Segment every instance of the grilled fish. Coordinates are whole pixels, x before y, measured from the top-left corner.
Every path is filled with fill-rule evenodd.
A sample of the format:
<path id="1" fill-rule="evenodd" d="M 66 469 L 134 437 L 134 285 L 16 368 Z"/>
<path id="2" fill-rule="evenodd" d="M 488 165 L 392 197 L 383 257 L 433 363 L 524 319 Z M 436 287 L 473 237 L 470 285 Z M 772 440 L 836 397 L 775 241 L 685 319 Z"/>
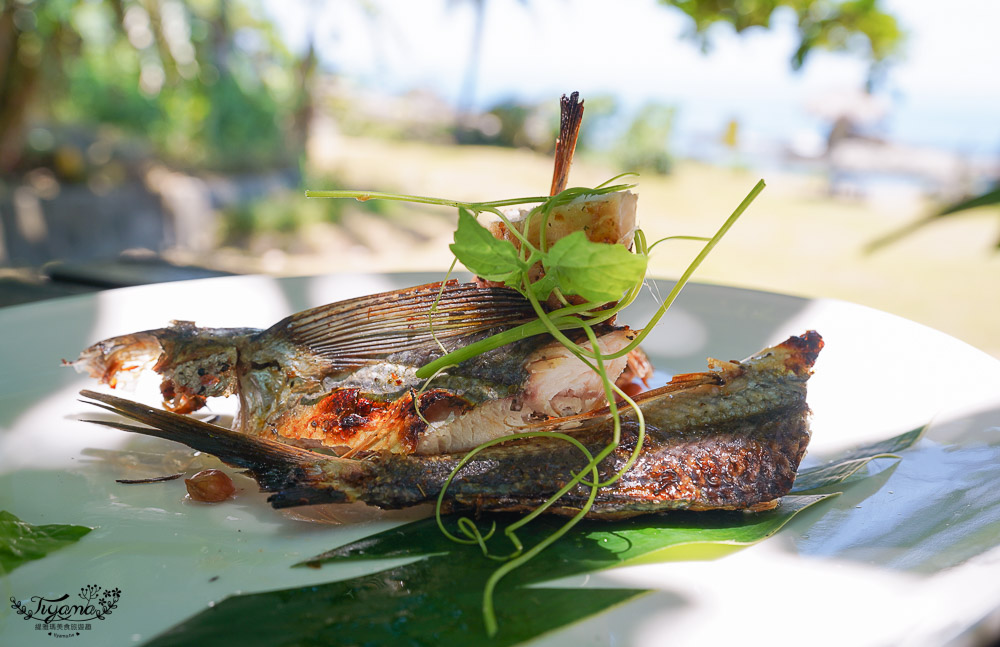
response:
<path id="1" fill-rule="evenodd" d="M 589 517 L 611 519 L 678 509 L 770 509 L 789 491 L 809 440 L 806 384 L 824 341 L 812 331 L 767 349 L 741 362 L 710 360 L 708 372 L 674 376 L 669 384 L 636 397 L 646 421 L 646 435 L 635 465 L 616 483 L 600 489 Z M 100 406 L 148 426 L 106 420 L 94 422 L 119 429 L 174 440 L 248 470 L 276 508 L 335 502 L 361 501 L 384 508 L 399 508 L 436 500 L 450 471 L 464 458 L 462 452 L 433 455 L 402 454 L 385 450 L 358 454 L 364 459 L 335 457 L 241 433 L 108 395 L 85 390 L 82 394 Z M 521 511 L 535 508 L 572 478 L 587 463 L 584 455 L 570 444 L 553 437 L 521 437 L 480 451 L 460 470 L 445 494 L 445 510 Z M 612 420 L 607 408 L 572 417 L 557 418 L 540 428 L 566 430 L 596 455 L 612 438 Z M 636 444 L 638 425 L 630 410 L 625 410 L 620 445 L 598 466 L 603 481 L 623 467 Z M 578 484 L 549 511 L 573 515 L 581 509 L 590 491 Z"/>
<path id="2" fill-rule="evenodd" d="M 449 281 L 378 294 L 325 305 L 290 316 L 266 330 L 243 328 L 198 328 L 192 322 L 110 338 L 88 347 L 71 366 L 115 388 L 149 366 L 162 376 L 161 390 L 166 408 L 178 413 L 189 413 L 203 407 L 208 397 L 238 395 L 240 406 L 235 427 L 239 432 L 309 448 L 328 447 L 345 456 L 365 449 L 424 454 L 460 451 L 549 419 L 582 414 L 606 404 L 600 377 L 546 334 L 530 337 L 457 364 L 425 386 L 414 374 L 418 368 L 450 351 L 536 318 L 528 301 L 512 289 Z M 622 350 L 635 336 L 627 327 L 605 326 L 598 329 L 598 345 L 604 355 Z M 626 370 L 628 356 L 605 362 L 608 375 L 616 378 Z M 642 365 L 638 354 L 632 354 L 632 367 Z"/>

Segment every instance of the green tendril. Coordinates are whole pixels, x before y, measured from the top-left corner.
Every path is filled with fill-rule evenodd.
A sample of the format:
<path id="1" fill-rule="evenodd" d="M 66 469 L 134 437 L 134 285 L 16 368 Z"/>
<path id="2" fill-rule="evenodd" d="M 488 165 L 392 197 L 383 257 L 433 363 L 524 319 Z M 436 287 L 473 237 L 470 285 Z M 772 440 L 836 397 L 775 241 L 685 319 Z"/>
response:
<path id="1" fill-rule="evenodd" d="M 492 573 L 484 588 L 482 611 L 484 624 L 489 636 L 494 636 L 498 629 L 493 599 L 497 584 L 507 574 L 529 560 L 564 535 L 591 511 L 599 489 L 591 485 L 587 501 L 578 513 L 553 533 L 525 552 L 523 544 L 515 532 L 539 516 L 580 483 L 587 472 L 592 472 L 593 482 L 597 482 L 599 475 L 597 466 L 600 461 L 577 439 L 561 432 L 538 431 L 512 434 L 483 443 L 467 453 L 451 472 L 443 485 L 438 497 L 435 509 L 435 516 L 438 527 L 447 538 L 461 544 L 478 544 L 485 556 L 505 563 Z M 504 534 L 514 547 L 514 551 L 506 555 L 491 555 L 485 543 L 495 532 L 495 522 L 487 535 L 483 536 L 473 522 L 466 517 L 460 517 L 456 524 L 465 538 L 455 536 L 445 527 L 442 517 L 444 498 L 447 490 L 458 473 L 476 455 L 487 448 L 512 440 L 533 437 L 545 437 L 569 442 L 582 452 L 587 460 L 586 466 L 555 493 L 531 512 L 504 529 Z"/>
<path id="2" fill-rule="evenodd" d="M 682 274 L 658 310 L 654 314 L 641 332 L 632 343 L 620 352 L 626 354 L 638 346 L 667 311 L 691 277 L 707 256 L 728 232 L 753 201 L 766 186 L 763 180 L 760 180 L 746 197 L 719 229 L 714 236 L 710 238 L 696 257 L 691 262 Z"/>

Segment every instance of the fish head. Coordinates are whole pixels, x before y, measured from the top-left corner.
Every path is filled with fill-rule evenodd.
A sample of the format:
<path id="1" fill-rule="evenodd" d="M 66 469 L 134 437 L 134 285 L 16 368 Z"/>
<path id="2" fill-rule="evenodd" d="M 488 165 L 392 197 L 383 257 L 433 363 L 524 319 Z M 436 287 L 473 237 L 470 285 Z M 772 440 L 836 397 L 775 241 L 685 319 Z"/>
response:
<path id="1" fill-rule="evenodd" d="M 224 396 L 236 392 L 240 350 L 245 340 L 259 331 L 252 329 L 225 329 L 199 328 L 191 322 L 173 321 L 172 326 L 108 338 L 96 343 L 81 352 L 77 360 L 65 364 L 113 388 L 132 387 L 140 374 L 149 368 L 163 376 L 160 388 L 166 408 L 181 413 L 189 413 L 201 408 L 209 397 Z"/>
<path id="2" fill-rule="evenodd" d="M 78 373 L 82 373 L 114 388 L 131 386 L 142 372 L 153 365 L 161 355 L 162 349 L 157 335 L 164 329 L 133 333 L 109 338 L 96 343 L 83 350 L 74 362 L 63 360 L 63 365 L 73 367 Z"/>

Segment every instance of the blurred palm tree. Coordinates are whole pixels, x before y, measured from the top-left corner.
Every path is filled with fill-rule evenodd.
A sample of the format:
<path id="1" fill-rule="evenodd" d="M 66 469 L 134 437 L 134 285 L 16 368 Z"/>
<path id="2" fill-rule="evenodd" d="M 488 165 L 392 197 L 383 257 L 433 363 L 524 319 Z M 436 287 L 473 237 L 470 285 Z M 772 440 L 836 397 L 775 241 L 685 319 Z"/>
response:
<path id="1" fill-rule="evenodd" d="M 486 0 L 450 0 L 447 5 L 450 10 L 464 1 L 472 6 L 474 19 L 469 54 L 466 68 L 458 98 L 458 112 L 461 119 L 470 114 L 474 103 L 479 68 L 481 56 L 481 47 L 485 30 Z"/>
<path id="2" fill-rule="evenodd" d="M 929 225 L 954 216 L 963 214 L 968 211 L 989 207 L 1000 207 L 1000 182 L 992 188 L 979 195 L 959 201 L 901 227 L 873 241 L 866 246 L 865 251 L 871 253 L 897 241 Z M 995 244 L 995 250 L 1000 252 L 1000 237 Z"/>
<path id="3" fill-rule="evenodd" d="M 473 27 L 471 35 L 470 51 L 467 61 L 467 65 L 458 97 L 457 107 L 458 121 L 457 136 L 461 142 L 468 133 L 469 121 L 473 111 L 481 57 L 482 43 L 485 36 L 485 29 L 487 6 L 487 0 L 449 0 L 447 6 L 450 10 L 462 4 L 470 4 L 473 12 Z M 517 0 L 523 7 L 528 5 L 527 0 Z"/>

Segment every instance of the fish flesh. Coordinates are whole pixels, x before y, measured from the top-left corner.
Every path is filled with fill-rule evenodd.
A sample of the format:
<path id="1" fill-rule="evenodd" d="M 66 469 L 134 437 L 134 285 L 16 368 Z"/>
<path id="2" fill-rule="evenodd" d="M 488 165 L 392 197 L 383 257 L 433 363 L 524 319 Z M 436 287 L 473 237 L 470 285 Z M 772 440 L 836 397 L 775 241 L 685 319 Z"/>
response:
<path id="1" fill-rule="evenodd" d="M 636 399 L 645 419 L 645 435 L 636 462 L 617 482 L 599 489 L 588 518 L 615 519 L 670 510 L 760 510 L 773 508 L 790 489 L 810 438 L 806 385 L 824 341 L 818 333 L 809 331 L 740 361 L 710 360 L 707 372 L 677 375 L 665 386 L 642 393 Z M 354 458 L 336 457 L 242 433 L 102 393 L 84 390 L 81 394 L 95 404 L 146 426 L 111 420 L 91 421 L 111 427 L 177 441 L 246 470 L 270 496 L 268 500 L 277 508 L 327 503 L 360 501 L 391 510 L 436 500 L 449 474 L 465 456 L 464 451 L 425 455 L 384 450 L 359 452 Z M 571 480 L 588 463 L 582 452 L 560 438 L 542 435 L 516 438 L 477 452 L 458 473 L 444 494 L 445 511 L 522 511 L 534 509 Z M 613 433 L 612 415 L 606 408 L 543 422 L 536 429 L 569 433 L 595 454 L 610 443 Z M 639 425 L 630 408 L 623 408 L 620 444 L 598 465 L 601 481 L 621 470 L 638 442 Z M 548 511 L 561 514 L 576 514 L 586 502 L 591 489 L 577 484 Z"/>
<path id="2" fill-rule="evenodd" d="M 208 398 L 235 395 L 239 398 L 236 431 L 308 448 L 328 447 L 342 456 L 361 451 L 385 450 L 403 454 L 431 454 L 461 451 L 550 419 L 582 414 L 607 404 L 600 376 L 547 334 L 531 336 L 457 364 L 427 383 L 416 377 L 417 369 L 446 353 L 537 318 L 529 302 L 513 289 L 452 281 L 381 293 L 317 307 L 289 316 L 266 330 L 247 328 L 200 328 L 191 322 L 173 322 L 172 326 L 105 339 L 84 350 L 70 366 L 113 387 L 125 384 L 148 367 L 160 375 L 165 408 L 187 414 L 204 406 Z M 636 333 L 625 326 L 603 325 L 595 329 L 602 354 L 613 354 L 630 344 Z M 625 381 L 649 374 L 639 351 L 604 363 L 613 380 L 629 369 Z M 580 345 L 589 349 L 589 343 L 578 334 Z"/>
<path id="3" fill-rule="evenodd" d="M 582 231 L 591 242 L 618 245 L 632 249 L 637 223 L 636 211 L 638 196 L 630 191 L 625 190 L 595 195 L 580 195 L 568 202 L 553 207 L 544 222 L 541 213 L 529 208 L 509 208 L 504 213 L 513 228 L 536 248 L 541 248 L 541 233 L 544 225 L 546 247 L 552 246 L 559 240 L 576 231 Z M 488 229 L 495 238 L 512 243 L 516 249 L 521 250 L 521 240 L 500 220 L 489 223 Z M 527 275 L 531 282 L 538 281 L 545 273 L 540 262 L 531 267 Z M 561 305 L 556 295 L 551 295 L 545 303 L 547 308 L 556 309 Z M 568 293 L 566 297 L 570 303 L 582 303 L 585 299 Z M 483 285 L 501 285 L 494 282 L 482 281 Z"/>
<path id="4" fill-rule="evenodd" d="M 592 242 L 622 245 L 631 248 L 637 224 L 636 213 L 638 195 L 626 190 L 594 195 L 581 195 L 564 204 L 554 207 L 545 223 L 546 243 L 550 246 L 560 239 L 576 231 L 583 231 Z M 527 219 L 532 209 L 519 208 L 506 211 L 505 215 L 517 231 L 537 248 L 540 244 L 543 217 L 538 213 Z M 494 221 L 488 228 L 495 238 L 509 241 L 520 249 L 520 240 L 500 221 Z"/>

